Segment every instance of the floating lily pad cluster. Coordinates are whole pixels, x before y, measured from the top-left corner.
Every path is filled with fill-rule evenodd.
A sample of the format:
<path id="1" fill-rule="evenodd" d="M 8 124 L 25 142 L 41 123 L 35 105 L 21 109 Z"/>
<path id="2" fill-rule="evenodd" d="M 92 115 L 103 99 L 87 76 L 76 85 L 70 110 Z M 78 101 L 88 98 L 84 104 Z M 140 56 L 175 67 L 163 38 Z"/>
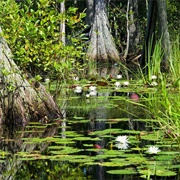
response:
<path id="1" fill-rule="evenodd" d="M 70 164 L 76 164 L 76 166 L 89 167 L 99 166 L 104 168 L 109 175 L 122 176 L 120 175 L 135 176 L 141 178 L 147 179 L 154 176 L 163 177 L 176 177 L 179 167 L 180 158 L 178 140 L 173 141 L 167 134 L 165 130 L 159 127 L 159 121 L 155 118 L 151 118 L 151 114 L 147 111 L 143 101 L 143 95 L 139 102 L 131 101 L 128 95 L 128 86 L 123 89 L 112 86 L 108 89 L 108 95 L 104 87 L 86 86 L 82 88 L 77 87 L 75 93 L 79 93 L 79 91 L 85 89 L 90 92 L 95 91 L 100 95 L 87 98 L 86 96 L 77 96 L 73 93 L 66 101 L 67 103 L 65 108 L 66 112 L 66 116 L 57 127 L 55 123 L 48 123 L 44 124 L 40 122 L 30 124 L 23 130 L 18 133 L 20 138 L 18 141 L 20 147 L 18 151 L 12 155 L 19 161 L 26 162 L 45 160 L 52 162 L 58 162 Z M 0 162 L 5 162 L 11 156 L 11 152 L 0 150 Z M 57 131 L 52 135 L 48 135 L 48 130 L 52 130 L 55 126 Z M 116 94 L 111 93 L 116 89 Z M 142 90 L 140 88 L 138 95 Z"/>

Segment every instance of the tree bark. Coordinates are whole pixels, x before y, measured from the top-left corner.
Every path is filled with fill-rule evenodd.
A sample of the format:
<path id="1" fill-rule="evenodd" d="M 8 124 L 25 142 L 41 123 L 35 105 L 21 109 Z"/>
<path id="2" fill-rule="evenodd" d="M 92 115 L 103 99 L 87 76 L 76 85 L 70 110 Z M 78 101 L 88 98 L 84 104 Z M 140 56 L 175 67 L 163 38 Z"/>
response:
<path id="1" fill-rule="evenodd" d="M 138 67 L 139 69 L 139 61 L 138 63 L 139 57 L 142 55 L 138 55 L 139 51 L 138 46 L 140 42 L 140 31 L 138 13 L 138 0 L 128 0 L 127 3 L 126 19 L 127 21 L 127 36 L 126 49 L 125 49 L 123 58 L 126 62 L 126 66 L 132 71 L 137 70 Z"/>
<path id="2" fill-rule="evenodd" d="M 161 37 L 161 43 L 163 50 L 164 55 L 161 63 L 161 69 L 162 71 L 166 71 L 168 67 L 168 62 L 170 54 L 170 39 L 168 29 L 167 18 L 166 1 L 167 0 L 159 0 L 157 1 L 158 13 L 159 30 L 159 33 Z"/>
<path id="3" fill-rule="evenodd" d="M 62 17 L 60 25 L 60 40 L 65 47 L 65 42 L 66 44 L 65 39 L 65 2 L 64 1 L 60 3 L 60 12 L 62 15 Z"/>
<path id="4" fill-rule="evenodd" d="M 144 68 L 144 71 L 147 71 L 147 66 L 146 66 L 148 62 L 147 61 L 148 56 L 151 56 L 147 54 L 150 52 L 149 51 L 149 48 L 151 48 L 151 54 L 153 51 L 153 46 L 155 38 L 155 32 L 157 16 L 157 4 L 156 0 L 150 0 L 148 6 L 147 20 L 147 24 L 145 36 L 145 41 L 142 52 L 142 55 L 140 59 L 140 64 L 143 70 Z"/>
<path id="5" fill-rule="evenodd" d="M 161 70 L 163 71 L 167 71 L 168 69 L 168 61 L 170 54 L 170 41 L 168 29 L 167 20 L 166 1 L 167 0 L 151 0 L 149 1 L 148 16 L 147 28 L 146 30 L 145 43 L 140 61 L 142 68 L 146 67 L 147 61 L 147 56 L 151 56 L 151 55 L 153 52 L 154 44 L 155 36 L 154 38 L 156 25 L 156 20 L 158 20 L 159 30 L 159 32 L 158 33 L 161 39 L 161 45 L 163 50 L 164 56 L 161 62 Z M 151 52 L 149 51 L 150 49 L 151 51 Z M 150 53 L 152 53 L 151 54 L 147 54 Z"/>
<path id="6" fill-rule="evenodd" d="M 63 117 L 59 110 L 51 95 L 46 92 L 45 87 L 38 82 L 33 82 L 31 85 L 28 81 L 21 73 L 21 72 L 13 60 L 11 51 L 6 42 L 4 38 L 1 35 L 0 40 L 0 61 L 1 59 L 0 68 L 0 96 L 1 94 L 0 103 L 0 124 L 4 123 L 9 125 L 14 124 L 19 125 L 23 125 L 27 123 L 32 120 L 35 121 L 47 121 L 53 118 Z M 2 34 L 2 31 L 0 27 L 0 34 Z"/>
<path id="7" fill-rule="evenodd" d="M 109 63 L 118 62 L 120 59 L 119 54 L 115 46 L 112 35 L 111 36 L 108 18 L 106 12 L 105 4 L 104 0 L 95 0 L 95 11 L 93 23 L 91 28 L 91 32 L 89 46 L 87 52 L 87 59 L 88 57 L 90 63 L 92 64 L 96 64 L 97 63 L 102 67 L 99 73 L 102 77 L 103 76 L 107 74 L 107 67 L 106 65 L 105 70 L 103 66 Z M 98 67 L 92 67 L 93 71 Z M 92 72 L 93 75 L 96 72 Z"/>
<path id="8" fill-rule="evenodd" d="M 138 18 L 138 0 L 130 0 L 129 5 L 129 22 L 130 20 L 129 25 L 129 53 L 133 53 L 133 54 L 137 52 L 137 46 L 139 45 L 140 39 L 140 30 Z"/>
<path id="9" fill-rule="evenodd" d="M 91 26 L 93 23 L 95 9 L 94 8 L 94 0 L 86 0 L 86 8 L 87 6 L 86 15 L 86 20 L 85 18 L 86 24 L 87 24 Z"/>

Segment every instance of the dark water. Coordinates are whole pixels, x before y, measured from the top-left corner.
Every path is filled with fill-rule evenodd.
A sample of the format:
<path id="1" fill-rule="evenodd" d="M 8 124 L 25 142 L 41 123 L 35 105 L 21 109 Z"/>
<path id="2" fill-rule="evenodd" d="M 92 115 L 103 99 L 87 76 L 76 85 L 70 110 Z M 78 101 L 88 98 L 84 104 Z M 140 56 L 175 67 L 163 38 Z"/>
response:
<path id="1" fill-rule="evenodd" d="M 143 96 L 138 94 L 138 99 L 131 99 L 129 92 L 118 92 L 106 91 L 102 89 L 97 96 L 88 98 L 84 95 L 78 96 L 74 94 L 68 97 L 58 98 L 64 115 L 64 119 L 57 119 L 52 123 L 43 124 L 39 122 L 30 123 L 28 126 L 15 128 L 11 127 L 1 127 L 0 160 L 0 170 L 1 172 L 0 179 L 90 179 L 109 180 L 122 179 L 126 180 L 135 179 L 179 179 L 179 169 L 178 164 L 180 159 L 177 144 L 173 144 L 169 138 L 164 139 L 163 130 L 159 129 L 157 121 L 153 118 L 151 113 L 147 110 Z M 129 148 L 126 150 L 117 149 L 115 139 L 118 135 L 128 136 L 129 140 Z M 146 152 L 148 146 L 156 144 L 160 146 L 162 155 L 148 155 Z"/>

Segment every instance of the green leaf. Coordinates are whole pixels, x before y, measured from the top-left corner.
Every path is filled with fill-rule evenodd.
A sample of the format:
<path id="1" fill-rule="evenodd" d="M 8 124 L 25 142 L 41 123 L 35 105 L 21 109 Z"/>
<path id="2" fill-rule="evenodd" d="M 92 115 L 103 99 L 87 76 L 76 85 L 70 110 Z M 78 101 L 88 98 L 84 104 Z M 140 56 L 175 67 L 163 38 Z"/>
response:
<path id="1" fill-rule="evenodd" d="M 132 168 L 127 168 L 129 169 L 126 169 L 122 170 L 124 169 L 117 170 L 113 170 L 107 171 L 107 173 L 112 174 L 120 175 L 121 174 L 128 175 L 133 174 L 137 174 L 137 172 Z"/>

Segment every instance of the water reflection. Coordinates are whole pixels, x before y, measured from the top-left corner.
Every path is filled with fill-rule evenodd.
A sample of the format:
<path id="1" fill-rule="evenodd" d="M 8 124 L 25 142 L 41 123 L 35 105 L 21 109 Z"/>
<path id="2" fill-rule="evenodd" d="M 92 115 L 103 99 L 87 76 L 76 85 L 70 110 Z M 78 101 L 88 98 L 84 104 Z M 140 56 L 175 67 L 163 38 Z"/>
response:
<path id="1" fill-rule="evenodd" d="M 46 179 L 49 177 L 56 179 L 80 178 L 83 179 L 97 179 L 101 180 L 106 179 L 140 179 L 140 175 L 146 176 L 146 173 L 152 171 L 152 163 L 157 163 L 157 167 L 161 169 L 165 175 L 165 170 L 175 179 L 176 172 L 166 169 L 162 166 L 165 162 L 178 165 L 179 161 L 177 157 L 171 154 L 167 156 L 166 152 L 161 148 L 162 155 L 153 157 L 146 154 L 144 149 L 149 145 L 157 142 L 164 146 L 162 130 L 153 129 L 152 124 L 148 120 L 151 116 L 144 106 L 143 97 L 137 94 L 135 100 L 131 96 L 128 92 L 114 92 L 102 89 L 98 91 L 98 96 L 94 96 L 88 98 L 84 95 L 78 96 L 74 95 L 67 99 L 62 99 L 64 119 L 60 120 L 55 120 L 52 124 L 32 123 L 18 130 L 6 127 L 1 128 L 0 157 L 1 164 L 0 169 L 1 174 L 0 179 L 22 179 L 22 177 L 29 177 L 29 179 Z M 117 149 L 115 145 L 115 138 L 120 135 L 127 135 L 130 140 L 129 148 L 126 150 Z M 152 174 L 152 179 L 156 176 Z M 172 143 L 168 140 L 167 142 Z"/>
<path id="2" fill-rule="evenodd" d="M 88 129 L 87 131 L 89 136 L 90 135 L 94 133 L 92 132 L 103 132 L 103 130 L 117 128 L 124 130 L 130 129 L 131 130 L 137 130 L 141 129 L 145 130 L 144 122 L 133 121 L 134 117 L 136 120 L 140 115 L 142 119 L 143 118 L 142 116 L 143 112 L 143 108 L 139 107 L 136 103 L 138 103 L 139 99 L 139 96 L 135 93 L 130 94 L 126 92 L 110 92 L 105 91 L 107 92 L 98 92 L 97 97 L 94 97 L 90 99 L 86 99 L 85 101 L 92 104 L 95 102 L 96 106 L 94 108 L 90 108 L 89 111 L 87 111 L 85 116 L 89 118 Z M 111 149 L 112 144 L 108 144 L 110 143 L 107 141 L 112 141 L 113 137 L 113 135 L 112 134 L 112 138 L 105 138 L 105 136 L 100 133 L 95 135 L 98 139 L 99 140 L 94 142 L 93 147 L 98 150 L 94 155 L 99 156 L 97 155 L 103 154 L 103 150 L 102 152 L 101 149 Z M 115 179 L 114 175 L 109 176 L 106 172 L 107 169 L 112 169 L 110 168 L 106 168 L 100 164 L 105 160 L 101 158 L 97 160 L 98 164 L 94 168 L 96 176 L 95 175 L 94 179 L 105 179 L 110 178 Z M 122 121 L 119 123 L 109 122 L 109 119 L 123 118 L 127 117 L 128 121 L 122 122 Z M 82 116 L 82 111 L 79 112 L 78 108 L 73 110 L 73 115 L 75 110 L 77 116 Z M 133 176 L 128 176 L 131 178 L 135 177 L 132 175 Z M 133 103 L 129 102 L 128 101 L 133 101 Z M 80 102 L 80 100 L 77 101 Z"/>
<path id="3" fill-rule="evenodd" d="M 89 132 L 98 131 L 104 130 L 106 127 L 106 121 L 108 117 L 108 111 L 105 105 L 108 104 L 108 99 L 109 93 L 107 92 L 105 93 L 98 93 L 98 96 L 101 97 L 101 96 L 106 98 L 100 98 L 99 103 L 98 101 L 99 106 L 98 106 L 94 109 L 89 112 L 89 118 L 90 120 L 88 130 Z M 99 180 L 104 180 L 105 178 L 105 172 L 104 167 L 100 165 L 96 165 L 96 169 L 95 167 L 96 173 L 96 179 Z M 96 141 L 94 145 L 94 148 L 101 149 L 105 148 L 106 144 L 106 142 L 104 137 L 99 136 L 97 137 L 101 140 Z M 99 164 L 102 163 L 103 159 L 100 159 L 98 160 Z M 99 151 L 98 150 L 97 155 L 102 153 L 104 152 Z"/>
<path id="4" fill-rule="evenodd" d="M 2 160 L 0 168 L 0 179 L 6 180 L 7 179 L 14 179 L 17 172 L 21 167 L 23 163 L 22 162 L 23 157 L 26 157 L 23 159 L 29 160 L 33 160 L 38 159 L 39 154 L 47 148 L 48 144 L 48 142 L 43 143 L 42 140 L 47 137 L 51 137 L 55 135 L 57 131 L 57 129 L 61 122 L 60 120 L 56 120 L 53 124 L 48 125 L 44 125 L 36 122 L 31 124 L 31 123 L 25 127 L 20 127 L 12 129 L 10 126 L 10 128 L 6 126 L 2 127 L 1 128 L 1 144 L 0 142 L 1 155 L 4 154 Z M 33 142 L 30 142 L 33 138 L 37 140 Z M 32 151 L 37 151 L 38 153 L 34 152 Z M 29 139 L 29 143 L 28 142 Z"/>
<path id="5" fill-rule="evenodd" d="M 93 165 L 96 176 L 93 176 L 94 179 L 140 179 L 137 169 L 130 165 L 133 164 L 133 158 L 124 158 L 127 156 L 132 154 L 134 157 L 138 156 L 137 161 L 144 161 L 141 156 L 138 155 L 139 152 L 131 150 L 127 151 L 126 155 L 125 154 L 121 156 L 117 155 L 117 156 L 122 162 L 118 163 L 117 161 L 117 166 L 111 166 L 113 161 L 113 154 L 108 156 L 104 154 L 104 150 L 109 149 L 109 150 L 114 149 L 116 150 L 115 146 L 110 144 L 114 143 L 113 139 L 123 132 L 123 135 L 130 135 L 137 132 L 137 136 L 132 136 L 133 139 L 135 139 L 139 149 L 144 148 L 147 144 L 151 144 L 153 141 L 147 141 L 142 140 L 138 132 L 142 131 L 152 131 L 152 126 L 149 126 L 150 123 L 147 121 L 142 121 L 151 118 L 151 116 L 141 101 L 141 98 L 137 93 L 119 92 L 98 93 L 98 96 L 87 100 L 82 98 L 82 102 L 86 102 L 85 104 L 81 103 L 81 108 L 78 107 L 71 109 L 72 105 L 69 109 L 69 118 L 72 119 L 74 114 L 78 117 L 88 117 L 89 119 L 88 127 L 85 126 L 81 127 L 81 132 L 87 128 L 88 136 L 96 135 L 98 138 L 98 140 L 94 142 L 93 148 L 98 149 L 98 151 L 92 151 L 91 156 L 97 156 L 96 161 L 97 163 L 94 167 Z M 106 172 L 116 171 L 121 173 L 118 175 L 111 175 Z M 102 134 L 108 130 L 112 130 L 113 131 L 109 131 L 109 134 Z M 91 104 L 91 108 L 87 108 L 88 104 L 87 103 Z M 78 131 L 80 127 L 80 123 L 76 130 Z M 90 167 L 87 171 L 93 171 Z M 78 99 L 78 106 L 80 102 L 80 99 Z M 132 149 L 135 144 L 134 144 L 131 145 Z M 77 101 L 73 103 L 77 105 Z M 129 163 L 127 159 L 131 159 Z M 106 166 L 106 163 L 109 164 L 109 166 Z M 126 168 L 127 164 L 130 166 Z M 83 105 L 85 109 L 82 109 Z M 103 154 L 105 155 L 103 159 Z M 125 175 L 120 175 L 122 173 Z M 70 115 L 72 112 L 72 116 Z"/>

